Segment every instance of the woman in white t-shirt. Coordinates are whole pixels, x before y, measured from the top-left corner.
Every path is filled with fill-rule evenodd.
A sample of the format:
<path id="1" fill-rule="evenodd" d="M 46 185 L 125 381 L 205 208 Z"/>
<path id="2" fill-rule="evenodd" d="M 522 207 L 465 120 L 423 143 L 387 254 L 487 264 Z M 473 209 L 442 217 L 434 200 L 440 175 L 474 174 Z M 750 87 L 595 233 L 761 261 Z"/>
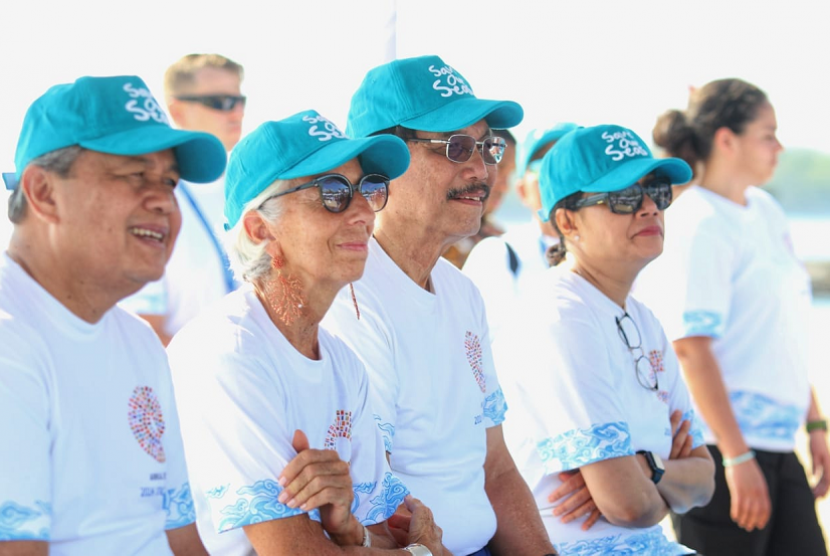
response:
<path id="1" fill-rule="evenodd" d="M 550 269 L 526 295 L 529 304 L 522 313 L 521 338 L 496 339 L 493 350 L 506 381 L 504 388 L 515 414 L 504 430 L 515 461 L 532 490 L 552 541 L 561 556 L 607 554 L 686 555 L 694 552 L 666 538 L 659 523 L 670 509 L 681 512 L 706 503 L 712 495 L 714 465 L 696 427 L 690 399 L 680 376 L 677 361 L 658 321 L 646 307 L 628 295 L 640 270 L 661 253 L 663 245 L 663 212 L 671 201 L 671 184 L 684 183 L 692 176 L 688 165 L 678 159 L 654 159 L 643 141 L 631 131 L 616 125 L 577 129 L 560 140 L 544 158 L 540 179 L 543 207 L 540 216 L 552 222 L 562 238 L 556 252 L 560 261 L 566 249 L 571 255 L 572 267 Z"/>
<path id="2" fill-rule="evenodd" d="M 210 554 L 265 556 L 311 554 L 369 553 L 382 549 L 419 555 L 442 554 L 442 537 L 429 509 L 407 495 L 407 488 L 389 470 L 383 442 L 368 401 L 368 378 L 360 361 L 346 346 L 318 326 L 339 290 L 362 276 L 374 223 L 374 213 L 386 205 L 389 181 L 405 172 L 409 162 L 408 147 L 393 135 L 351 140 L 317 112 L 305 111 L 278 122 L 266 122 L 237 145 L 230 158 L 225 181 L 225 215 L 235 272 L 246 284 L 185 326 L 168 346 L 200 532 Z M 402 503 L 412 512 L 411 520 L 390 519 Z M 407 540 L 408 548 L 400 549 L 388 526 L 400 525 L 397 538 Z"/>
<path id="3" fill-rule="evenodd" d="M 776 115 L 763 90 L 738 79 L 715 80 L 692 93 L 687 111 L 672 110 L 660 117 L 654 132 L 655 141 L 671 155 L 685 158 L 696 170 L 695 184 L 685 191 L 668 213 L 666 254 L 644 273 L 636 294 L 653 307 L 672 340 L 695 403 L 705 424 L 704 437 L 717 463 L 715 496 L 710 504 L 674 520 L 680 540 L 708 555 L 826 555 L 825 543 L 816 516 L 814 499 L 826 495 L 830 482 L 826 427 L 807 379 L 807 344 L 811 299 L 809 277 L 793 253 L 787 220 L 776 200 L 757 187 L 772 178 L 781 146 L 776 137 Z M 796 432 L 807 421 L 813 467 L 820 480 L 812 490 L 794 451 Z"/>

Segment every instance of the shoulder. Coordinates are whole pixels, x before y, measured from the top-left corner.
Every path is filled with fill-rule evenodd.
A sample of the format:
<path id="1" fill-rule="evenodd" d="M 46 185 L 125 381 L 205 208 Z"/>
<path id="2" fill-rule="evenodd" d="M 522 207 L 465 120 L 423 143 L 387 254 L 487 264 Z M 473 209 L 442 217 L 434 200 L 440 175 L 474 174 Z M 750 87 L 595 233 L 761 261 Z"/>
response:
<path id="1" fill-rule="evenodd" d="M 477 288 L 471 279 L 448 261 L 440 257 L 431 273 L 431 278 L 437 291 L 439 287 L 451 290 L 456 293 L 464 293 L 471 297 L 480 299 L 480 294 Z M 437 294 L 441 295 L 440 290 Z"/>
<path id="2" fill-rule="evenodd" d="M 786 214 L 778 201 L 768 192 L 756 186 L 750 186 L 746 192 L 746 197 L 750 203 L 769 216 L 782 220 L 786 220 Z"/>

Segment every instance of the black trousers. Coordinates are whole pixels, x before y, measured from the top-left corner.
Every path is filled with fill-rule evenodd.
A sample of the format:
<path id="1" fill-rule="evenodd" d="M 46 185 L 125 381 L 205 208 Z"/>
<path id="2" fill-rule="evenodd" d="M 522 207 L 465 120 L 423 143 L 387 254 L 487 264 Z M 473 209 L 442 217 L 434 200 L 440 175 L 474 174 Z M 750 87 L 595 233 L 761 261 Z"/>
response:
<path id="1" fill-rule="evenodd" d="M 771 518 L 764 529 L 746 532 L 730 519 L 730 494 L 726 483 L 721 452 L 711 444 L 709 448 L 716 465 L 714 497 L 707 506 L 694 509 L 683 515 L 671 514 L 677 539 L 683 544 L 709 556 L 827 556 L 826 544 L 819 524 L 813 495 L 803 468 L 795 453 L 780 453 L 755 450 L 758 463 L 766 479 L 772 506 Z"/>

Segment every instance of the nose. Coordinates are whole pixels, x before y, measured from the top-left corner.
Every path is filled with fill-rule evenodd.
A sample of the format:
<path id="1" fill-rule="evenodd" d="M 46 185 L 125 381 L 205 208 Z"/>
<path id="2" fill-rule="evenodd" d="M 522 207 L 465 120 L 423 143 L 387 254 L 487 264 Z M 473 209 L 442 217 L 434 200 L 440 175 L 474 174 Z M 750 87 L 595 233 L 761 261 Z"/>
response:
<path id="1" fill-rule="evenodd" d="M 656 204 L 652 198 L 648 194 L 643 193 L 643 201 L 641 206 L 637 214 L 638 216 L 643 217 L 659 214 L 659 210 Z"/>
<path id="2" fill-rule="evenodd" d="M 158 179 L 149 180 L 145 189 L 144 205 L 147 210 L 154 213 L 167 215 L 175 213 L 179 211 L 178 203 L 174 193 L 174 189 L 168 184 L 163 177 Z"/>
<path id="3" fill-rule="evenodd" d="M 472 155 L 468 161 L 464 163 L 465 167 L 464 169 L 465 177 L 472 180 L 486 181 L 490 172 L 490 167 L 484 163 L 482 152 L 483 146 L 476 146 Z"/>
<path id="4" fill-rule="evenodd" d="M 375 214 L 368 202 L 359 192 L 355 191 L 349 206 L 346 212 L 347 219 L 349 224 L 360 225 L 368 225 L 373 228 L 375 218 Z"/>

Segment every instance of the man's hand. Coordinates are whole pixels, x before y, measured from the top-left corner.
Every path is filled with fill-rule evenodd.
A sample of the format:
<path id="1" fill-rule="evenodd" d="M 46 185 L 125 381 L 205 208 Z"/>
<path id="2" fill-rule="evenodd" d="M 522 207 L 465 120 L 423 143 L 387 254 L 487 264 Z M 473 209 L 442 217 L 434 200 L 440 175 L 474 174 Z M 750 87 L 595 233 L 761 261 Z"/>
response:
<path id="1" fill-rule="evenodd" d="M 671 428 L 673 437 L 672 446 L 669 459 L 680 459 L 689 457 L 691 455 L 693 440 L 692 436 L 690 435 L 691 421 L 687 420 L 682 420 L 682 414 L 680 410 L 675 410 L 670 417 Z"/>
<path id="2" fill-rule="evenodd" d="M 453 556 L 442 546 L 442 530 L 435 522 L 431 510 L 418 500 L 410 495 L 407 495 L 404 500 L 404 505 L 409 514 L 402 512 L 393 514 L 387 521 L 388 528 L 400 546 L 405 546 L 416 543 L 422 544 L 428 548 L 434 556 Z"/>
<path id="3" fill-rule="evenodd" d="M 584 531 L 590 529 L 602 515 L 593 500 L 581 472 L 577 471 L 563 472 L 558 476 L 562 484 L 548 496 L 548 501 L 552 503 L 570 494 L 569 498 L 554 508 L 553 515 L 561 517 L 561 523 L 568 523 L 582 516 L 588 516 L 580 528 Z"/>
<path id="4" fill-rule="evenodd" d="M 357 535 L 357 530 L 352 522 L 351 507 L 354 496 L 348 463 L 342 461 L 335 450 L 310 450 L 308 439 L 302 431 L 296 430 L 291 446 L 299 453 L 284 469 L 278 481 L 285 488 L 277 500 L 292 508 L 300 507 L 304 512 L 319 508 L 323 528 L 332 536 Z M 361 544 L 363 531 L 360 527 L 360 538 L 355 544 Z"/>
<path id="5" fill-rule="evenodd" d="M 725 476 L 731 499 L 731 506 L 730 515 L 733 521 L 748 532 L 765 527 L 771 515 L 771 503 L 765 478 L 757 461 L 753 459 L 748 461 L 725 469 Z"/>
<path id="6" fill-rule="evenodd" d="M 830 451 L 828 451 L 827 434 L 825 430 L 815 430 L 809 433 L 811 459 L 812 461 L 812 475 L 819 478 L 818 482 L 813 488 L 814 497 L 817 499 L 824 497 L 827 493 L 830 486 Z"/>

